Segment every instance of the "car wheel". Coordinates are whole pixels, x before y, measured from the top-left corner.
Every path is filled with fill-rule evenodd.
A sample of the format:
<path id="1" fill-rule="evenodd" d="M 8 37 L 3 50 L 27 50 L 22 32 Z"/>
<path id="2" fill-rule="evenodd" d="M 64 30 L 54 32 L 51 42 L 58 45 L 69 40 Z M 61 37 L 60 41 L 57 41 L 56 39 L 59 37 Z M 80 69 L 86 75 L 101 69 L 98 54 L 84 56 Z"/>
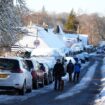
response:
<path id="1" fill-rule="evenodd" d="M 48 85 L 49 83 L 49 79 L 48 76 L 45 82 L 45 85 Z"/>
<path id="2" fill-rule="evenodd" d="M 49 74 L 49 79 L 50 81 L 48 82 L 52 83 L 53 81 L 53 76 L 51 71 Z"/>
<path id="3" fill-rule="evenodd" d="M 41 87 L 44 87 L 44 83 L 45 85 L 44 81 L 44 77 L 42 80 Z"/>
<path id="4" fill-rule="evenodd" d="M 21 90 L 19 90 L 19 95 L 24 95 L 26 92 L 26 83 L 25 81 Z"/>
<path id="5" fill-rule="evenodd" d="M 28 90 L 27 88 L 27 92 L 30 93 L 32 92 L 32 85 Z"/>
<path id="6" fill-rule="evenodd" d="M 44 80 L 45 85 L 48 85 L 49 83 L 49 76 L 47 74 Z"/>
<path id="7" fill-rule="evenodd" d="M 35 80 L 34 82 L 33 80 L 33 89 L 38 89 L 39 86 L 38 81 L 39 80 Z"/>

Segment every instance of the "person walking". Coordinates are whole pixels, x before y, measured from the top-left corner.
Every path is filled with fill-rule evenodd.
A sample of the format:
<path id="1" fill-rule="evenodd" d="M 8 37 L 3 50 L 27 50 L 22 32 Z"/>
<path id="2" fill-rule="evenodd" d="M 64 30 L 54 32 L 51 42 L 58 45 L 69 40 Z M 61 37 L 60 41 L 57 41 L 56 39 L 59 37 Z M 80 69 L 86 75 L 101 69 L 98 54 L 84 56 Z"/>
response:
<path id="1" fill-rule="evenodd" d="M 73 81 L 72 80 L 72 74 L 74 70 L 74 65 L 71 60 L 70 60 L 68 64 L 67 65 L 67 72 L 69 75 L 69 82 Z"/>
<path id="2" fill-rule="evenodd" d="M 64 75 L 64 69 L 63 65 L 60 61 L 60 59 L 57 59 L 57 61 L 55 65 L 54 66 L 53 72 L 54 80 L 54 90 L 60 90 L 61 88 L 60 84 L 62 79 L 61 77 Z"/>
<path id="3" fill-rule="evenodd" d="M 76 62 L 74 66 L 74 75 L 73 79 L 74 83 L 76 79 L 77 82 L 79 79 L 81 66 L 80 63 L 79 64 L 77 59 Z"/>

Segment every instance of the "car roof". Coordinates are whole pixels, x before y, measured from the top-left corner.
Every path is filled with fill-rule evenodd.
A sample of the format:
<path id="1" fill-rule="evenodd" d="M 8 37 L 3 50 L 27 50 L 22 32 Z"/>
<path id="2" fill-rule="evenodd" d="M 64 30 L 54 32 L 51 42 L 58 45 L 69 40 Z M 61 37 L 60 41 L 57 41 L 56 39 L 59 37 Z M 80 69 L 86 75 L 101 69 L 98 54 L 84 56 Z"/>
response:
<path id="1" fill-rule="evenodd" d="M 75 61 L 74 57 L 68 56 L 70 57 L 65 57 L 65 58 L 67 61 L 67 63 L 71 60 L 74 65 L 76 61 Z"/>

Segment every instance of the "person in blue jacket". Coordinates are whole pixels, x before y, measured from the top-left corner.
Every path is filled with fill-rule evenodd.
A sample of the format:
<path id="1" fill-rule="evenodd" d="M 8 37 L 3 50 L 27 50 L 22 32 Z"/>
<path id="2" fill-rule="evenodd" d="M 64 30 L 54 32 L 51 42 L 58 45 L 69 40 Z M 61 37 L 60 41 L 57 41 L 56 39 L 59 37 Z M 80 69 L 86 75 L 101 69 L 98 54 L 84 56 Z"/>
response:
<path id="1" fill-rule="evenodd" d="M 81 66 L 80 63 L 79 64 L 77 59 L 76 62 L 74 66 L 74 75 L 73 79 L 74 83 L 76 79 L 77 82 L 79 79 Z"/>

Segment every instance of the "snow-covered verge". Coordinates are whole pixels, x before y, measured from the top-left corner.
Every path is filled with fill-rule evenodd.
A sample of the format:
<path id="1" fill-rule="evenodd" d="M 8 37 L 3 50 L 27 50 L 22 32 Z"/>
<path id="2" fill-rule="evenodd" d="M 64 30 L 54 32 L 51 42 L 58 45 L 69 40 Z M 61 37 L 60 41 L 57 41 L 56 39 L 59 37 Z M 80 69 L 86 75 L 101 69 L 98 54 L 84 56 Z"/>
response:
<path id="1" fill-rule="evenodd" d="M 102 89 L 100 93 L 101 94 L 99 94 L 96 96 L 95 105 L 105 105 L 105 57 L 103 60 L 103 66 L 101 67 L 102 79 L 101 78 L 102 85 Z"/>
<path id="2" fill-rule="evenodd" d="M 58 100 L 59 99 L 66 98 L 74 95 L 75 94 L 79 93 L 80 92 L 87 87 L 88 87 L 88 85 L 92 78 L 94 74 L 96 66 L 97 66 L 97 60 L 92 66 L 87 69 L 89 69 L 85 76 L 82 78 L 80 82 L 71 88 L 67 91 L 62 93 L 56 97 L 54 98 Z M 8 103 L 6 102 L 10 103 L 14 101 L 14 102 L 17 101 L 22 101 L 27 100 L 27 99 L 38 95 L 39 94 L 47 93 L 53 90 L 54 86 L 54 83 L 53 83 L 49 85 L 44 87 L 45 88 L 36 89 L 38 90 L 33 90 L 32 93 L 28 93 L 23 96 L 15 95 L 0 95 L 0 103 Z M 88 62 L 84 64 L 83 63 L 82 68 L 84 68 L 89 64 L 89 62 Z M 68 81 L 68 77 L 67 75 L 64 81 L 65 81 L 65 85 Z"/>
<path id="3" fill-rule="evenodd" d="M 44 87 L 45 88 L 36 89 L 38 90 L 33 90 L 32 93 L 28 93 L 23 96 L 15 95 L 16 94 L 10 95 L 0 95 L 0 103 L 8 103 L 6 102 L 10 103 L 14 101 L 19 101 L 17 100 L 22 101 L 27 100 L 29 98 L 36 96 L 36 95 L 46 93 L 52 91 L 54 87 L 54 83 L 53 83 L 49 85 Z M 68 79 L 68 75 L 66 75 L 65 78 L 64 82 L 65 80 L 65 85 L 67 83 Z M 82 68 L 83 68 L 88 65 L 89 62 L 88 62 L 84 64 L 83 63 Z M 79 87 L 77 87 L 78 89 L 79 91 Z M 68 93 L 63 93 L 66 94 Z M 74 92 L 74 94 L 75 94 L 75 93 Z"/>

